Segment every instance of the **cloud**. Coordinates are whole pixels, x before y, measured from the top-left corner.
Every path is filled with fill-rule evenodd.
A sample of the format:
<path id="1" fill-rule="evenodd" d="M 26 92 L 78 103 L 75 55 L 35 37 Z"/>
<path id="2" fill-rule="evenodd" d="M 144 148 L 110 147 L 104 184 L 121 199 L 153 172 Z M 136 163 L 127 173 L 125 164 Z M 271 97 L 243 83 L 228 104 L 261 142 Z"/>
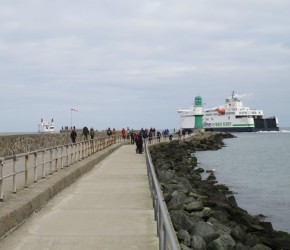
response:
<path id="1" fill-rule="evenodd" d="M 290 5 L 289 1 L 277 0 L 214 1 L 210 0 L 177 2 L 172 0 L 167 1 L 147 0 L 141 2 L 132 0 L 118 1 L 114 0 L 100 1 L 53 0 L 11 1 L 5 0 L 0 2 L 0 84 L 2 96 L 0 102 L 2 109 L 0 113 L 6 119 L 0 126 L 0 131 L 19 130 L 18 120 L 24 121 L 21 127 L 22 131 L 33 131 L 40 116 L 54 116 L 57 126 L 70 122 L 70 107 L 76 107 L 81 111 L 74 115 L 77 127 L 87 122 L 102 127 L 112 124 L 116 127 L 132 122 L 137 127 L 153 124 L 147 117 L 153 120 L 157 127 L 178 127 L 178 118 L 176 110 L 181 107 L 190 105 L 196 94 L 202 95 L 208 106 L 216 106 L 235 89 L 239 93 L 254 93 L 255 97 L 248 100 L 251 104 L 257 104 L 279 116 L 281 124 L 290 124 L 289 118 L 276 106 L 271 105 L 265 100 L 272 95 L 278 95 L 282 88 L 284 93 L 289 91 L 289 68 L 290 18 L 288 12 Z M 284 106 L 290 105 L 287 97 L 282 95 Z"/>

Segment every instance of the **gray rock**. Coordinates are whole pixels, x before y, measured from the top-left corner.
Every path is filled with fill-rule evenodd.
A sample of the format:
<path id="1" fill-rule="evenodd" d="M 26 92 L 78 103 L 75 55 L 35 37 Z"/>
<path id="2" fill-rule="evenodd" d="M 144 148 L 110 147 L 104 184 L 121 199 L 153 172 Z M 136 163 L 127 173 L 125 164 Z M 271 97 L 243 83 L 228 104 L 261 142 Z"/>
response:
<path id="1" fill-rule="evenodd" d="M 191 239 L 189 233 L 185 230 L 179 230 L 177 234 L 177 239 L 178 237 L 179 242 L 183 243 L 185 246 L 189 247 L 191 243 Z"/>
<path id="2" fill-rule="evenodd" d="M 197 235 L 203 238 L 203 240 L 207 243 L 208 243 L 217 238 L 218 238 L 219 235 L 217 234 L 213 228 L 213 226 L 209 223 L 206 222 L 202 220 L 200 221 L 198 221 L 194 226 L 194 228 L 192 232 L 192 235 Z"/>
<path id="3" fill-rule="evenodd" d="M 184 204 L 188 204 L 196 200 L 194 199 L 196 198 L 190 197 L 188 197 L 184 202 Z"/>
<path id="4" fill-rule="evenodd" d="M 231 206 L 234 207 L 238 207 L 238 205 L 234 196 L 232 195 L 228 197 L 228 200 Z"/>
<path id="5" fill-rule="evenodd" d="M 219 223 L 216 219 L 212 218 L 211 218 L 207 221 L 212 224 L 215 231 L 217 233 L 220 235 L 229 234 L 230 236 L 231 232 L 231 228 L 228 227 L 223 224 Z"/>
<path id="6" fill-rule="evenodd" d="M 257 244 L 253 247 L 249 249 L 252 250 L 270 250 L 272 249 L 262 244 Z"/>
<path id="7" fill-rule="evenodd" d="M 261 243 L 257 236 L 254 234 L 249 234 L 251 233 L 247 234 L 247 239 L 245 245 L 248 246 L 253 247 L 257 244 L 260 244 Z"/>
<path id="8" fill-rule="evenodd" d="M 195 171 L 199 173 L 203 173 L 204 171 L 204 169 L 200 167 L 198 167 Z"/>
<path id="9" fill-rule="evenodd" d="M 178 210 L 183 208 L 184 201 L 185 201 L 187 197 L 184 193 L 176 191 L 174 191 L 171 196 L 172 196 L 170 201 L 168 202 L 167 206 L 169 210 Z"/>
<path id="10" fill-rule="evenodd" d="M 170 170 L 168 171 L 161 170 L 157 170 L 158 179 L 160 183 L 171 183 L 175 176 L 175 171 Z"/>
<path id="11" fill-rule="evenodd" d="M 202 237 L 195 235 L 191 237 L 191 247 L 195 250 L 206 250 L 206 244 Z"/>
<path id="12" fill-rule="evenodd" d="M 235 250 L 248 250 L 251 248 L 246 246 L 245 246 L 240 243 L 237 243 L 235 247 Z"/>
<path id="13" fill-rule="evenodd" d="M 236 240 L 245 243 L 247 239 L 247 235 L 245 231 L 242 227 L 235 222 L 231 222 L 229 223 L 228 224 L 228 225 L 231 229 L 231 233 L 232 237 Z"/>
<path id="14" fill-rule="evenodd" d="M 189 197 L 192 197 L 196 199 L 197 200 L 202 200 L 200 201 L 207 199 L 207 197 L 205 196 L 203 196 L 194 192 L 190 192 L 192 193 L 189 193 Z"/>
<path id="15" fill-rule="evenodd" d="M 180 249 L 183 250 L 193 250 L 193 249 L 188 247 L 181 243 L 180 245 Z"/>
<path id="16" fill-rule="evenodd" d="M 203 203 L 200 201 L 194 201 L 192 202 L 184 205 L 184 209 L 189 212 L 199 211 L 203 210 Z"/>
<path id="17" fill-rule="evenodd" d="M 213 181 L 211 180 L 216 180 L 216 177 L 214 173 L 210 173 L 208 177 L 207 176 L 207 180 Z"/>
<path id="18" fill-rule="evenodd" d="M 215 210 L 213 213 L 212 217 L 216 219 L 222 223 L 227 223 L 229 220 L 229 216 L 230 216 L 226 210 Z"/>
<path id="19" fill-rule="evenodd" d="M 211 209 L 207 207 L 204 207 L 202 211 L 194 212 L 193 212 L 189 214 L 200 218 L 206 219 L 212 216 L 212 212 L 213 213 Z"/>
<path id="20" fill-rule="evenodd" d="M 228 235 L 224 234 L 226 235 L 221 235 L 221 236 L 210 243 L 208 244 L 207 249 L 210 250 L 234 250 L 235 248 L 236 243 L 235 242 L 230 235 Z"/>
<path id="21" fill-rule="evenodd" d="M 201 221 L 201 219 L 194 217 L 190 217 L 188 213 L 182 210 L 175 210 L 171 212 L 170 213 L 171 219 L 174 227 L 176 231 L 183 229 L 187 231 L 191 234 L 194 228 L 199 221 Z"/>

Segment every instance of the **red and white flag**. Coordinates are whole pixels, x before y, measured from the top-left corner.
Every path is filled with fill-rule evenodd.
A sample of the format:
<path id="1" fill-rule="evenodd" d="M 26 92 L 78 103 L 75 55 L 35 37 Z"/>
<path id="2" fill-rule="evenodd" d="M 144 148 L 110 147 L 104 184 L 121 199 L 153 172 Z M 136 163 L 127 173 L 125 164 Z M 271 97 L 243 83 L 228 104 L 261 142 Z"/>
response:
<path id="1" fill-rule="evenodd" d="M 74 108 L 71 108 L 71 111 L 73 111 L 77 112 L 78 110 Z"/>

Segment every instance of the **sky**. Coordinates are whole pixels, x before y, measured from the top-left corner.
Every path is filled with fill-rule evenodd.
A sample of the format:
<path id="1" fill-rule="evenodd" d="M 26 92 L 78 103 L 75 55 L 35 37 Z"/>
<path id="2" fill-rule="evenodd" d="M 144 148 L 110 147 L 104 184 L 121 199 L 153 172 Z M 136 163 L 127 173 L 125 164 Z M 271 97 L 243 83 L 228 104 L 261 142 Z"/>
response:
<path id="1" fill-rule="evenodd" d="M 36 132 L 41 118 L 47 121 L 53 118 L 58 131 L 63 126 L 92 127 L 100 131 L 109 127 L 118 129 L 129 127 L 135 129 L 154 127 L 158 129 L 180 127 L 177 110 L 189 108 L 192 104 L 196 95 L 200 95 L 203 99 L 205 109 L 220 105 L 234 92 L 247 95 L 243 100 L 244 104 L 252 108 L 263 109 L 266 116 L 277 116 L 281 127 L 290 126 L 290 0 L 186 0 L 180 1 L 120 0 L 0 0 L 0 132 Z M 72 107 L 79 111 L 71 111 Z"/>

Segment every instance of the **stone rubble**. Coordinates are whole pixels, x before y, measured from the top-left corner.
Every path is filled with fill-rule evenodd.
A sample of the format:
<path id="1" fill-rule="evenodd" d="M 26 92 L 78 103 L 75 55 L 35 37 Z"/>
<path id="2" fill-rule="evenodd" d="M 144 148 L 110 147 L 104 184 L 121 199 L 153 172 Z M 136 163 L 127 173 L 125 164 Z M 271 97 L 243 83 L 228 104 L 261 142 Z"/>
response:
<path id="1" fill-rule="evenodd" d="M 224 146 L 223 139 L 235 137 L 231 134 L 223 133 L 203 132 L 185 140 L 173 143 L 163 143 L 149 147 L 152 159 L 168 210 L 182 250 L 193 249 L 201 250 L 206 249 L 226 249 L 241 250 L 248 249 L 252 250 L 283 249 L 290 249 L 290 236 L 288 233 L 274 230 L 271 223 L 262 220 L 264 216 L 252 216 L 245 210 L 239 207 L 232 193 L 226 185 L 218 184 L 213 171 L 205 171 L 197 165 L 197 159 L 194 155 L 194 151 L 209 150 L 218 150 Z M 201 177 L 207 174 L 207 179 Z"/>

